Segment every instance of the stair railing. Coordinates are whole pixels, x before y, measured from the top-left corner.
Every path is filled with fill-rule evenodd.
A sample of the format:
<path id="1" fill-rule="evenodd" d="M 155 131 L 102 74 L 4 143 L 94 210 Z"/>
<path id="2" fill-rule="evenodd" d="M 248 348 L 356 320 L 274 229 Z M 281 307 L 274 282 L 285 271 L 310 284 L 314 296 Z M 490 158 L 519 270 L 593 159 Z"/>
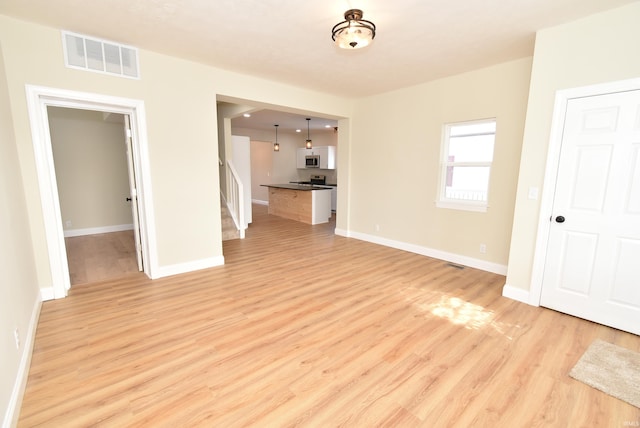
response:
<path id="1" fill-rule="evenodd" d="M 230 160 L 226 160 L 226 175 L 227 195 L 226 202 L 231 216 L 240 234 L 240 239 L 245 239 L 245 224 L 244 189 L 238 173 Z"/>

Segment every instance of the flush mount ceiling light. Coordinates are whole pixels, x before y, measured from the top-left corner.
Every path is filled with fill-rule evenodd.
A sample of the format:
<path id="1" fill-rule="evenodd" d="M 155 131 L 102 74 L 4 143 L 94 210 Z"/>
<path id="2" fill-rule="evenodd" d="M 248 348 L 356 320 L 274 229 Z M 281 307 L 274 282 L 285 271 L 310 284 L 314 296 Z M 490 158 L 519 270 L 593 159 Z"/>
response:
<path id="1" fill-rule="evenodd" d="M 275 127 L 276 137 L 275 142 L 273 147 L 273 151 L 278 152 L 280 151 L 280 147 L 278 141 L 278 124 L 275 124 L 274 127 Z"/>
<path id="2" fill-rule="evenodd" d="M 308 134 L 305 147 L 307 148 L 305 149 L 311 149 L 312 147 L 312 140 L 310 139 L 309 130 L 310 118 L 306 118 L 307 122 Z"/>
<path id="3" fill-rule="evenodd" d="M 371 43 L 375 36 L 376 25 L 371 22 L 362 19 L 363 15 L 362 10 L 356 9 L 350 9 L 344 13 L 345 21 L 339 23 L 334 26 L 332 30 L 332 38 L 340 48 L 349 49 L 357 49 L 365 47 Z"/>

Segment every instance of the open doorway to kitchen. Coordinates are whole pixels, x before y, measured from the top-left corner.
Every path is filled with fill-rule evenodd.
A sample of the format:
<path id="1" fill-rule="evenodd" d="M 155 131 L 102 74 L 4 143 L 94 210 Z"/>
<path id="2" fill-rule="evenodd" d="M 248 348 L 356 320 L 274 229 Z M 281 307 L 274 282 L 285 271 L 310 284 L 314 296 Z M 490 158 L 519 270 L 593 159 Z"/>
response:
<path id="1" fill-rule="evenodd" d="M 37 169 L 38 183 L 45 222 L 45 236 L 48 253 L 52 287 L 41 291 L 43 300 L 65 297 L 71 284 L 67 259 L 62 216 L 53 153 L 48 111 L 49 107 L 60 107 L 124 115 L 130 118 L 130 132 L 130 136 L 133 182 L 135 184 L 130 197 L 136 197 L 139 225 L 140 261 L 144 261 L 142 268 L 146 275 L 152 277 L 157 265 L 157 257 L 153 243 L 155 236 L 151 198 L 151 192 L 144 106 L 142 101 L 74 91 L 27 85 L 27 100 Z"/>
<path id="2" fill-rule="evenodd" d="M 347 186 L 348 176 L 339 172 L 337 162 L 327 166 L 311 169 L 300 165 L 299 159 L 302 151 L 306 150 L 305 145 L 307 139 L 312 138 L 314 147 L 327 149 L 331 146 L 333 154 L 341 153 L 337 157 L 345 161 L 344 165 L 348 165 L 348 150 L 341 151 L 340 147 L 348 148 L 348 119 L 323 113 L 300 110 L 222 96 L 217 96 L 218 124 L 221 193 L 224 193 L 226 176 L 225 168 L 228 161 L 235 162 L 236 155 L 231 144 L 227 140 L 231 141 L 231 136 L 244 136 L 250 139 L 251 182 L 247 184 L 251 191 L 251 208 L 255 214 L 256 207 L 268 206 L 268 193 L 266 185 L 283 184 L 310 183 L 312 176 L 322 176 L 331 189 L 332 210 L 334 219 L 336 215 L 339 173 L 341 183 Z M 340 123 L 344 125 L 346 130 L 343 135 L 338 132 Z M 278 141 L 278 151 L 273 147 Z M 346 206 L 343 214 L 347 215 Z"/>

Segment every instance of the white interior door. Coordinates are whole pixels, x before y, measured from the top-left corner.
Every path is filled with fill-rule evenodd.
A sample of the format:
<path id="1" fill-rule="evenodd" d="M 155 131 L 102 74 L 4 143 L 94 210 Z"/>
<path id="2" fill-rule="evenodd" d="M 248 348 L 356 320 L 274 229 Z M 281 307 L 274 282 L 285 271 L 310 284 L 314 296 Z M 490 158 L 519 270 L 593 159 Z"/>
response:
<path id="1" fill-rule="evenodd" d="M 130 200 L 132 212 L 134 235 L 138 268 L 139 271 L 143 271 L 143 267 L 142 246 L 140 233 L 139 220 L 138 198 L 134 163 L 132 145 L 132 139 L 130 119 L 129 115 L 125 114 L 124 117 L 125 139 L 128 169 L 130 193 Z"/>
<path id="2" fill-rule="evenodd" d="M 553 206 L 540 305 L 640 335 L 640 90 L 570 99 L 567 105 Z"/>

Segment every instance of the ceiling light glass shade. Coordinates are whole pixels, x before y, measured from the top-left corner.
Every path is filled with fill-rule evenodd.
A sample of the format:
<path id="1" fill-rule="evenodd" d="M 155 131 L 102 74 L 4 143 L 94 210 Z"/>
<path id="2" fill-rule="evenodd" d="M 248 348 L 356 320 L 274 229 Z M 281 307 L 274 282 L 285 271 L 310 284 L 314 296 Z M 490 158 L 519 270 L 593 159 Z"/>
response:
<path id="1" fill-rule="evenodd" d="M 312 140 L 306 140 L 306 145 L 304 146 L 308 149 L 311 149 L 312 147 Z"/>
<path id="2" fill-rule="evenodd" d="M 351 9 L 344 13 L 345 21 L 339 23 L 334 26 L 332 30 L 332 38 L 340 48 L 349 49 L 357 49 L 365 47 L 369 45 L 375 37 L 376 26 L 372 22 L 362 19 L 363 15 L 362 11 L 358 9 Z"/>

